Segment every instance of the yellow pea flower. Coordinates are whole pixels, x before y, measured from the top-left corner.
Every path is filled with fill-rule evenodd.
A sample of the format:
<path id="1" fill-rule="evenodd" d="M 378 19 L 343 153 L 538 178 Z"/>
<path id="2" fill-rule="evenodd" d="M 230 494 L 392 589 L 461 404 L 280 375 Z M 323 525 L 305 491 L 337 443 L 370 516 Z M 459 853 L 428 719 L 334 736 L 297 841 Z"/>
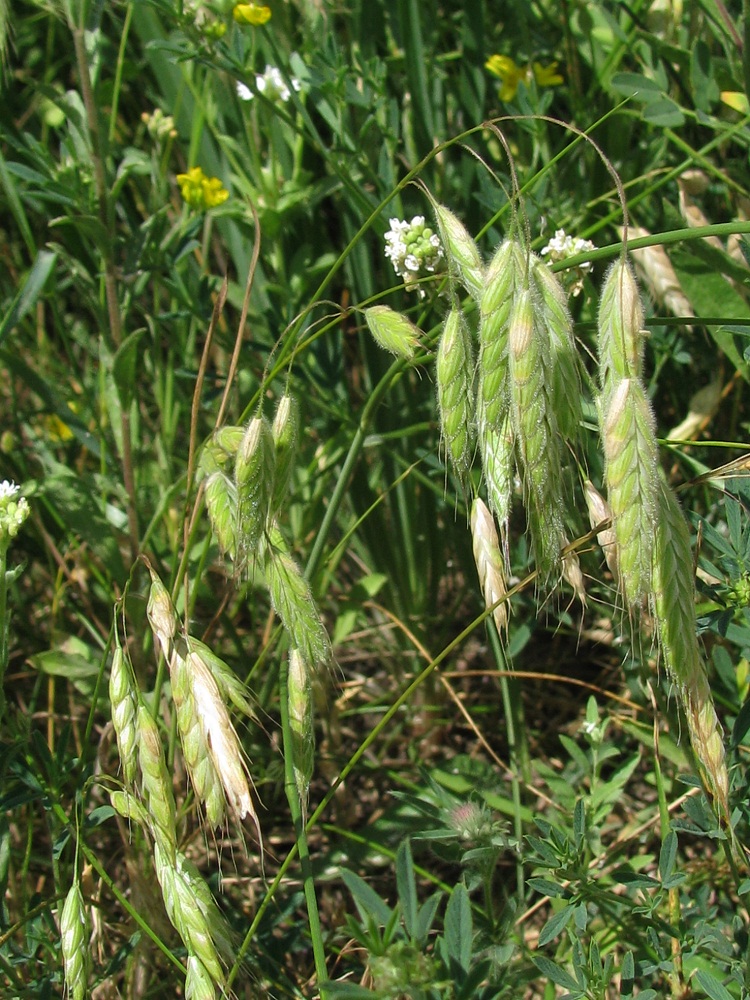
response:
<path id="1" fill-rule="evenodd" d="M 252 2 L 237 4 L 233 9 L 233 16 L 235 21 L 240 24 L 246 24 L 254 26 L 261 26 L 267 23 L 270 19 L 272 15 L 271 9 L 267 6 L 258 4 Z"/>
<path id="2" fill-rule="evenodd" d="M 499 95 L 501 101 L 508 102 L 512 100 L 516 94 L 520 83 L 528 84 L 533 78 L 538 86 L 554 86 L 563 83 L 563 78 L 557 71 L 557 61 L 545 67 L 538 62 L 524 67 L 518 66 L 511 57 L 495 54 L 490 57 L 485 64 L 486 69 L 501 80 Z"/>
<path id="3" fill-rule="evenodd" d="M 194 167 L 186 173 L 178 174 L 176 178 L 184 201 L 193 208 L 200 210 L 205 210 L 220 205 L 229 198 L 229 193 L 218 178 L 206 176 L 200 167 Z"/>

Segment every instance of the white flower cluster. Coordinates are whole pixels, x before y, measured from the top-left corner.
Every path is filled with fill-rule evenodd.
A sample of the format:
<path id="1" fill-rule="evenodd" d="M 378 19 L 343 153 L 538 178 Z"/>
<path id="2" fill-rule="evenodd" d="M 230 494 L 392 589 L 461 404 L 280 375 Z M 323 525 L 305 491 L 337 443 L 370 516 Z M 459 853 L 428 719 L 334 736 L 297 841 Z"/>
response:
<path id="1" fill-rule="evenodd" d="M 284 103 L 288 101 L 291 96 L 291 92 L 279 69 L 267 64 L 264 73 L 256 75 L 255 84 L 257 92 L 263 94 L 271 101 Z M 242 101 L 251 101 L 255 95 L 243 82 L 238 82 L 236 87 L 238 96 Z M 301 91 L 301 82 L 295 78 L 291 78 L 291 85 L 296 92 Z"/>
<path id="2" fill-rule="evenodd" d="M 444 265 L 444 253 L 439 236 L 425 224 L 424 216 L 414 216 L 410 222 L 393 218 L 389 220 L 391 229 L 385 233 L 385 256 L 390 259 L 397 275 L 403 278 L 407 292 L 417 288 L 420 297 L 424 297 L 425 292 L 418 284 L 419 279 L 427 275 L 440 272 Z"/>
<path id="3" fill-rule="evenodd" d="M 31 511 L 29 505 L 25 497 L 16 498 L 21 487 L 4 479 L 0 484 L 0 545 L 7 545 L 9 540 L 15 537 Z"/>
<path id="4" fill-rule="evenodd" d="M 562 229 L 558 229 L 553 237 L 541 251 L 542 256 L 548 256 L 548 263 L 553 263 L 564 261 L 573 256 L 595 249 L 595 245 L 592 241 L 570 236 Z M 592 269 L 592 263 L 587 261 L 576 266 L 572 271 L 573 278 L 572 282 L 568 282 L 570 294 L 577 296 L 582 289 L 585 275 Z"/>

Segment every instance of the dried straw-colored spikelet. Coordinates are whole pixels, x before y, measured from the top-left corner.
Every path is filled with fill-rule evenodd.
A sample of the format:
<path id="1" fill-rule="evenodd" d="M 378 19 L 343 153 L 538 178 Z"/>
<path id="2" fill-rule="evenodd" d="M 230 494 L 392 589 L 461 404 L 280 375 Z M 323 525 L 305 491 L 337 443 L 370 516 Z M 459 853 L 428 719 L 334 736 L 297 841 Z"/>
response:
<path id="1" fill-rule="evenodd" d="M 475 498 L 472 504 L 470 521 L 474 557 L 486 608 L 493 607 L 492 616 L 501 635 L 507 631 L 509 612 L 509 605 L 507 601 L 497 604 L 507 593 L 503 556 L 491 512 L 480 498 Z"/>
<path id="2" fill-rule="evenodd" d="M 60 925 L 61 945 L 64 967 L 66 996 L 73 1000 L 83 1000 L 87 992 L 89 946 L 89 938 L 87 914 L 78 878 L 76 877 L 66 896 L 59 918 Z"/>
<path id="3" fill-rule="evenodd" d="M 305 817 L 310 783 L 312 777 L 314 761 L 315 739 L 313 723 L 313 706 L 312 687 L 313 671 L 298 649 L 292 648 L 289 654 L 287 681 L 287 689 L 289 722 L 292 735 L 292 761 L 296 787 L 304 817 Z"/>
<path id="4" fill-rule="evenodd" d="M 675 684 L 686 715 L 692 746 L 704 772 L 708 786 L 724 818 L 728 821 L 728 780 L 723 739 L 696 634 L 695 590 L 693 564 L 688 528 L 675 496 L 666 483 L 662 481 L 658 499 L 651 599 L 661 654 L 670 677 Z"/>
<path id="5" fill-rule="evenodd" d="M 717 412 L 722 398 L 722 388 L 721 379 L 717 378 L 692 396 L 689 403 L 688 413 L 682 421 L 671 429 L 666 436 L 668 440 L 681 441 L 693 440 L 706 426 Z"/>
<path id="6" fill-rule="evenodd" d="M 561 565 L 563 577 L 573 590 L 575 596 L 584 607 L 587 605 L 584 578 L 578 554 L 573 548 L 563 552 L 561 556 Z M 563 543 L 565 547 L 569 544 L 567 538 L 563 537 Z"/>
<path id="7" fill-rule="evenodd" d="M 553 403 L 548 339 L 541 325 L 530 287 L 524 287 L 516 291 L 509 323 L 508 345 L 512 425 L 523 484 L 527 516 L 537 564 L 542 580 L 546 580 L 559 563 L 561 549 L 564 545 L 562 476 L 563 462 L 563 442 L 558 426 Z"/>
<path id="8" fill-rule="evenodd" d="M 446 317 L 437 350 L 436 365 L 437 394 L 442 434 L 450 461 L 462 486 L 467 489 L 475 442 L 473 375 L 474 365 L 469 330 L 462 312 L 458 306 L 453 306 Z"/>
<path id="9" fill-rule="evenodd" d="M 283 537 L 277 527 L 271 526 L 268 543 L 264 548 L 264 569 L 267 584 L 274 609 L 289 636 L 292 648 L 297 649 L 308 664 L 316 669 L 329 666 L 333 660 L 330 639 L 321 619 L 309 585 L 297 563 L 290 554 Z"/>
<path id="10" fill-rule="evenodd" d="M 118 752 L 126 783 L 131 786 L 135 783 L 137 768 L 137 728 L 138 692 L 130 663 L 120 644 L 119 636 L 115 630 L 115 648 L 110 670 L 109 691 L 112 721 L 116 736 Z"/>
<path id="11" fill-rule="evenodd" d="M 601 529 L 597 534 L 597 540 L 603 552 L 608 567 L 615 581 L 619 582 L 620 578 L 616 535 L 612 523 L 612 514 L 609 506 L 590 480 L 585 480 L 583 486 L 585 499 L 587 506 L 591 528 L 595 529 L 605 522 L 609 522 L 609 526 Z"/>
<path id="12" fill-rule="evenodd" d="M 238 547 L 245 556 L 254 556 L 262 536 L 267 526 L 274 483 L 275 450 L 271 428 L 267 420 L 261 416 L 249 420 L 236 456 L 234 475 L 237 492 L 238 534 Z"/>
<path id="13" fill-rule="evenodd" d="M 452 282 L 460 281 L 475 301 L 479 302 L 484 291 L 485 283 L 484 266 L 477 246 L 463 224 L 448 208 L 433 202 L 443 246 L 448 259 L 449 275 Z"/>
<path id="14" fill-rule="evenodd" d="M 567 439 L 574 439 L 578 436 L 581 417 L 581 390 L 580 363 L 574 337 L 572 317 L 569 312 L 565 290 L 557 277 L 545 262 L 535 255 L 530 256 L 530 276 L 535 306 L 541 323 L 548 339 L 549 363 L 548 377 L 550 384 L 552 405 L 560 433 Z"/>
<path id="15" fill-rule="evenodd" d="M 695 317 L 691 303 L 685 294 L 665 249 L 660 244 L 630 251 L 636 270 L 657 303 L 663 306 L 674 315 L 680 317 Z M 627 229 L 628 239 L 635 239 L 651 235 L 647 229 L 632 226 Z M 688 325 L 684 328 L 690 332 L 693 327 Z"/>

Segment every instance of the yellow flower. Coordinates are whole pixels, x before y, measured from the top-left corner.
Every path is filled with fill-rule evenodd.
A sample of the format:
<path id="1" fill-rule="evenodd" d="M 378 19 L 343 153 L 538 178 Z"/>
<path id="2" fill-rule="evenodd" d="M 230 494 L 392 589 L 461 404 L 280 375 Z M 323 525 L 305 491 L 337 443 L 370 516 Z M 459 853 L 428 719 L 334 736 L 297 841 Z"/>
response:
<path id="1" fill-rule="evenodd" d="M 536 61 L 533 65 L 533 72 L 534 78 L 538 86 L 554 86 L 562 84 L 565 80 L 557 71 L 558 62 L 554 62 L 545 67 Z"/>
<path id="2" fill-rule="evenodd" d="M 507 56 L 495 54 L 490 57 L 485 64 L 485 68 L 500 79 L 502 84 L 499 94 L 501 100 L 505 102 L 512 100 L 516 93 L 519 84 L 525 77 L 525 71 L 516 65 L 513 59 Z"/>
<path id="3" fill-rule="evenodd" d="M 220 205 L 229 198 L 229 193 L 218 178 L 210 178 L 206 176 L 200 167 L 194 167 L 186 173 L 177 175 L 176 179 L 181 191 L 182 197 L 188 205 L 199 210 L 205 210 Z"/>
<path id="4" fill-rule="evenodd" d="M 235 21 L 240 24 L 247 24 L 255 26 L 261 26 L 268 22 L 272 14 L 271 10 L 268 6 L 256 4 L 251 2 L 238 4 L 233 9 L 233 16 Z"/>
<path id="5" fill-rule="evenodd" d="M 495 54 L 490 57 L 485 64 L 486 69 L 501 80 L 499 96 L 503 102 L 511 101 L 514 97 L 520 83 L 529 84 L 533 78 L 538 86 L 554 86 L 563 83 L 563 77 L 557 73 L 557 62 L 553 62 L 548 66 L 543 66 L 539 63 L 534 63 L 533 66 L 519 67 L 511 57 Z"/>

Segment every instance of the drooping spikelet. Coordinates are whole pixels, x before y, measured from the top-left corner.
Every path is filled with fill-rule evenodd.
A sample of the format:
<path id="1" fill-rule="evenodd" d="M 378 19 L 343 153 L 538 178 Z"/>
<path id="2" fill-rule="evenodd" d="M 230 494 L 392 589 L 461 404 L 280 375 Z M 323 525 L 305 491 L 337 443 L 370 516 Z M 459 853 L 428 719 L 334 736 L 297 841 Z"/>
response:
<path id="1" fill-rule="evenodd" d="M 550 363 L 547 339 L 535 314 L 531 290 L 527 287 L 516 291 L 509 323 L 509 353 L 511 417 L 523 483 L 528 522 L 538 567 L 543 581 L 559 563 L 561 549 L 564 543 L 562 471 L 563 467 L 563 443 L 557 424 L 553 403 L 549 367 Z"/>
<path id="2" fill-rule="evenodd" d="M 484 287 L 480 301 L 479 348 L 477 387 L 477 410 L 478 432 L 481 438 L 485 426 L 498 429 L 508 405 L 509 394 L 508 381 L 508 341 L 509 323 L 517 280 L 525 274 L 526 262 L 522 247 L 516 239 L 508 238 L 501 244 L 487 268 Z"/>
<path id="3" fill-rule="evenodd" d="M 327 666 L 332 662 L 332 652 L 328 634 L 323 624 L 308 583 L 296 562 L 290 554 L 282 535 L 277 528 L 272 527 L 269 533 L 269 542 L 264 551 L 265 556 L 264 567 L 267 584 L 273 606 L 290 638 L 291 646 L 299 651 L 306 663 L 315 668 Z"/>
<path id="4" fill-rule="evenodd" d="M 221 551 L 234 561 L 237 559 L 238 527 L 238 497 L 236 485 L 224 472 L 217 470 L 208 475 L 205 486 L 206 503 L 210 521 Z"/>
<path id="5" fill-rule="evenodd" d="M 641 363 L 644 340 L 642 304 L 636 282 L 628 261 L 620 257 L 607 272 L 601 294 L 598 321 L 599 365 L 600 384 L 605 402 L 620 380 L 639 378 L 641 373 Z"/>
<path id="6" fill-rule="evenodd" d="M 433 202 L 443 246 L 447 255 L 451 279 L 460 281 L 475 301 L 479 302 L 484 288 L 484 266 L 476 244 L 461 221 L 448 208 Z"/>
<path id="7" fill-rule="evenodd" d="M 234 475 L 237 492 L 238 516 L 238 547 L 245 556 L 254 556 L 262 536 L 267 526 L 274 481 L 274 446 L 271 429 L 266 419 L 262 417 L 255 417 L 249 421 L 236 457 Z"/>
<path id="8" fill-rule="evenodd" d="M 447 315 L 438 346 L 436 362 L 437 393 L 442 433 L 451 463 L 462 485 L 466 489 L 473 455 L 475 436 L 473 378 L 474 367 L 469 330 L 460 307 L 454 306 Z"/>
<path id="9" fill-rule="evenodd" d="M 677 501 L 668 485 L 662 480 L 660 484 L 653 559 L 652 602 L 661 654 L 670 677 L 676 686 L 687 721 L 692 746 L 704 772 L 707 784 L 724 818 L 728 821 L 728 780 L 723 739 L 696 634 L 695 589 L 692 556 L 688 528 Z"/>
<path id="10" fill-rule="evenodd" d="M 471 529 L 474 558 L 486 607 L 490 608 L 507 593 L 504 569 L 504 561 L 492 515 L 487 507 L 479 497 L 473 501 L 471 512 Z M 494 607 L 492 614 L 496 625 L 501 635 L 507 630 L 509 614 L 509 605 L 506 600 Z"/>
<path id="11" fill-rule="evenodd" d="M 313 721 L 312 670 L 298 649 L 292 649 L 289 654 L 287 684 L 289 722 L 292 734 L 292 753 L 295 782 L 304 817 L 306 810 L 310 782 L 313 770 L 315 741 Z"/>
<path id="12" fill-rule="evenodd" d="M 148 568 L 151 579 L 147 609 L 147 615 L 152 631 L 160 646 L 164 656 L 168 659 L 171 651 L 172 643 L 178 629 L 179 621 L 174 609 L 170 595 L 156 572 L 149 563 Z"/>
<path id="13" fill-rule="evenodd" d="M 131 786 L 134 784 L 137 772 L 137 726 L 138 692 L 132 672 L 132 668 L 121 646 L 117 632 L 115 632 L 115 648 L 110 670 L 109 691 L 113 727 L 115 731 L 119 755 L 126 783 Z"/>
<path id="14" fill-rule="evenodd" d="M 365 318 L 371 333 L 379 346 L 400 358 L 411 360 L 414 356 L 421 332 L 406 316 L 385 305 L 378 305 L 365 309 Z"/>
<path id="15" fill-rule="evenodd" d="M 150 824 L 155 838 L 161 841 L 165 849 L 173 854 L 176 849 L 175 817 L 176 813 L 175 804 L 171 781 L 165 762 L 163 748 L 156 723 L 145 705 L 140 703 L 137 716 L 138 732 L 138 758 L 142 778 L 141 783 L 142 795 L 148 811 Z"/>
<path id="16" fill-rule="evenodd" d="M 659 244 L 630 251 L 637 271 L 656 301 L 667 308 L 673 315 L 681 317 L 691 317 L 695 315 L 692 306 L 683 290 L 678 277 L 664 247 Z M 647 229 L 632 226 L 627 229 L 628 239 L 634 239 L 651 236 Z M 693 327 L 686 326 L 689 333 Z"/>
<path id="17" fill-rule="evenodd" d="M 591 528 L 595 529 L 604 522 L 609 522 L 609 526 L 598 531 L 597 540 L 604 554 L 607 565 L 615 581 L 619 582 L 620 577 L 617 553 L 617 542 L 614 530 L 612 526 L 612 513 L 606 501 L 596 489 L 590 480 L 585 480 L 583 484 L 585 499 L 587 506 Z"/>
<path id="18" fill-rule="evenodd" d="M 573 331 L 573 323 L 568 307 L 566 293 L 558 278 L 540 258 L 531 255 L 530 276 L 533 292 L 533 298 L 540 323 L 548 338 L 549 364 L 548 376 L 551 386 L 551 401 L 559 430 L 565 438 L 574 439 L 578 436 L 581 417 L 581 391 L 580 364 Z"/>
<path id="19" fill-rule="evenodd" d="M 659 485 L 658 449 L 652 412 L 639 379 L 622 379 L 616 383 L 605 412 L 602 429 L 608 502 L 612 513 L 622 591 L 628 606 L 633 607 L 642 602 L 649 592 Z"/>
<path id="20" fill-rule="evenodd" d="M 289 392 L 285 392 L 279 400 L 272 427 L 272 434 L 275 453 L 274 476 L 270 514 L 272 518 L 285 505 L 296 452 L 300 418 L 298 401 Z"/>
<path id="21" fill-rule="evenodd" d="M 87 991 L 88 965 L 89 950 L 88 943 L 87 915 L 79 882 L 77 877 L 67 894 L 60 916 L 61 949 L 64 964 L 66 995 L 73 1000 L 83 1000 Z"/>
<path id="22" fill-rule="evenodd" d="M 512 503 L 515 468 L 514 451 L 514 439 L 509 406 L 505 412 L 498 428 L 490 427 L 486 423 L 481 426 L 479 437 L 479 447 L 489 507 L 497 519 L 500 528 L 506 567 L 509 567 L 508 538 L 508 526 Z"/>

